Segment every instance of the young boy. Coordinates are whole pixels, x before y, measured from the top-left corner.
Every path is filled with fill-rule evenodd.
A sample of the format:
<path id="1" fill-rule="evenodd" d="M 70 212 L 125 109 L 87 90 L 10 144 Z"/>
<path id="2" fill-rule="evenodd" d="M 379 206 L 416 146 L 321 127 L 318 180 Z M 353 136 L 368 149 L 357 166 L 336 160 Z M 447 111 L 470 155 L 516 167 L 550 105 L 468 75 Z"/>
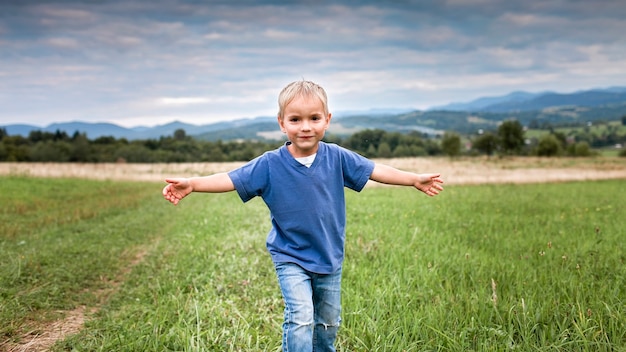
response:
<path id="1" fill-rule="evenodd" d="M 339 146 L 321 142 L 331 120 L 325 90 L 314 82 L 301 80 L 287 85 L 279 95 L 278 124 L 288 140 L 283 147 L 265 153 L 241 167 L 230 172 L 191 178 L 169 178 L 162 192 L 165 199 L 176 205 L 183 198 L 192 192 L 218 193 L 236 190 L 241 199 L 246 202 L 256 196 L 261 196 L 270 210 L 272 227 L 267 238 L 267 247 L 274 263 L 285 304 L 283 330 L 283 351 L 335 351 L 334 343 L 340 322 L 340 302 L 341 274 L 344 249 L 346 217 L 344 186 L 359 192 L 371 180 L 387 184 L 411 186 L 432 197 L 443 190 L 440 174 L 414 174 L 376 163 Z"/>

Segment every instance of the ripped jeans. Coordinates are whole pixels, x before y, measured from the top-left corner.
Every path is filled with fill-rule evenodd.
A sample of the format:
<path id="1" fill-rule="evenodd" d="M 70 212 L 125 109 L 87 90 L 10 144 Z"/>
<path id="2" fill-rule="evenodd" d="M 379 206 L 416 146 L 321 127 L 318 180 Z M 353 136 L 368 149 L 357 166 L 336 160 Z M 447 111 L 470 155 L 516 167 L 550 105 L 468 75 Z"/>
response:
<path id="1" fill-rule="evenodd" d="M 335 273 L 327 275 L 312 273 L 293 263 L 276 263 L 276 269 L 285 305 L 283 328 L 283 351 L 292 352 L 315 351 L 313 352 L 335 351 L 334 343 L 340 323 L 341 303 L 341 268 Z"/>

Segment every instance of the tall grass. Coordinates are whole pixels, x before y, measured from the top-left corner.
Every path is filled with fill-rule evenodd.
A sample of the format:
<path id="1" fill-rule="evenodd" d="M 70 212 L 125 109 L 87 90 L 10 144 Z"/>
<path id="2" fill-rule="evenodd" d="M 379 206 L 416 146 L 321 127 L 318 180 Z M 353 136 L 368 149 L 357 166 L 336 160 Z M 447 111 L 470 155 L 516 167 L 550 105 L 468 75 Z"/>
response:
<path id="1" fill-rule="evenodd" d="M 154 191 L 154 184 L 134 184 L 62 179 L 38 179 L 5 177 L 0 179 L 0 192 L 2 199 L 0 214 L 0 341 L 14 339 L 26 329 L 36 329 L 61 316 L 63 312 L 82 305 L 96 306 L 122 273 L 142 248 L 169 231 L 164 217 L 165 209 L 155 206 L 161 199 Z"/>
<path id="2" fill-rule="evenodd" d="M 345 305 L 347 313 L 356 315 L 344 324 L 345 344 L 357 350 L 428 350 L 475 351 L 515 349 L 526 350 L 557 350 L 612 351 L 626 346 L 626 271 L 623 245 L 625 224 L 623 213 L 626 197 L 620 190 L 625 185 L 623 181 L 608 182 L 513 186 L 509 185 L 448 188 L 440 198 L 431 200 L 414 199 L 401 190 L 381 192 L 352 210 L 351 245 L 357 247 L 350 250 L 346 265 Z"/>
<path id="3" fill-rule="evenodd" d="M 551 184 L 448 187 L 439 197 L 429 198 L 405 188 L 370 188 L 359 194 L 348 192 L 348 228 L 343 283 L 343 320 L 338 339 L 339 351 L 621 351 L 626 345 L 626 275 L 624 246 L 624 181 L 615 181 Z M 33 224 L 30 233 L 18 230 L 3 236 L 0 245 L 13 259 L 3 259 L 1 305 L 30 312 L 34 300 L 24 301 L 23 297 L 55 282 L 84 282 L 47 291 L 48 299 L 66 303 L 41 305 L 37 311 L 68 309 L 77 304 L 91 304 L 100 308 L 80 333 L 56 344 L 56 350 L 99 351 L 279 351 L 283 306 L 273 268 L 264 244 L 270 217 L 263 203 L 257 199 L 243 205 L 234 193 L 213 195 L 193 194 L 175 208 L 159 198 L 160 184 L 73 181 L 79 189 L 68 198 L 96 189 L 125 205 L 120 209 L 105 204 L 92 214 L 50 227 L 46 221 Z M 142 262 L 131 268 L 120 287 L 106 300 L 80 298 L 105 284 L 97 275 L 115 276 L 133 261 L 126 254 L 139 247 L 148 248 Z M 49 180 L 23 179 L 23 186 L 42 189 L 29 199 L 14 196 L 8 204 L 21 203 L 21 210 L 41 201 Z M 19 315 L 7 314 L 5 308 L 0 325 L 19 326 Z M 71 215 L 81 200 L 57 204 Z M 82 228 L 89 236 L 72 235 L 73 240 L 58 240 Z M 78 260 L 54 253 L 89 253 Z M 37 251 L 26 251 L 26 243 L 32 245 L 36 237 Z M 47 262 L 59 271 L 33 264 Z M 4 284 L 21 283 L 9 292 Z M 116 237 L 103 243 L 92 238 Z M 3 334 L 10 337 L 11 329 L 4 328 Z M 15 259 L 27 253 L 29 259 Z"/>

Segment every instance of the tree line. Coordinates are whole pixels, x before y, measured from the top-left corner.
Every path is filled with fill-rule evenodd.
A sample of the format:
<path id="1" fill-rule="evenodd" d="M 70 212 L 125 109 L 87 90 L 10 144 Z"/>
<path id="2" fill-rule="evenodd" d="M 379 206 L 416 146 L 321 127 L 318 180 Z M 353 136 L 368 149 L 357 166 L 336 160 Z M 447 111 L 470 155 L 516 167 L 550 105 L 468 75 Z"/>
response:
<path id="1" fill-rule="evenodd" d="M 63 131 L 50 132 L 42 131 L 31 131 L 27 137 L 16 135 L 8 135 L 4 129 L 0 129 L 0 161 L 27 162 L 118 162 L 143 163 L 170 162 L 212 162 L 245 161 L 250 160 L 266 151 L 278 148 L 284 141 L 251 140 L 241 141 L 207 141 L 194 138 L 181 129 L 177 130 L 170 136 L 163 136 L 157 139 L 131 140 L 106 136 L 90 139 L 84 133 L 76 132 L 71 136 Z M 324 141 L 339 144 L 369 157 L 403 157 L 437 155 L 442 153 L 437 140 L 415 133 L 408 134 L 392 133 L 381 130 L 364 130 L 348 137 L 344 137 L 328 134 Z"/>
<path id="2" fill-rule="evenodd" d="M 29 162 L 128 162 L 132 163 L 181 162 L 217 162 L 250 160 L 266 151 L 279 147 L 285 141 L 205 141 L 191 137 L 182 129 L 176 130 L 172 136 L 163 136 L 157 139 L 131 140 L 107 136 L 89 139 L 85 133 L 76 132 L 70 135 L 63 131 L 50 132 L 42 131 L 31 131 L 28 137 L 7 134 L 5 129 L 0 128 L 0 161 Z M 493 155 L 594 156 L 593 148 L 601 143 L 591 132 L 580 136 L 568 136 L 553 129 L 538 139 L 525 138 L 525 129 L 518 120 L 506 120 L 494 131 L 482 131 L 474 136 L 463 136 L 454 132 L 448 132 L 438 136 L 430 136 L 416 132 L 406 134 L 375 129 L 359 131 L 347 137 L 329 134 L 325 137 L 325 141 L 338 144 L 370 158 L 385 158 L 427 156 Z M 609 143 L 624 143 L 624 135 L 616 135 Z M 626 149 L 619 155 L 626 156 Z"/>
<path id="3" fill-rule="evenodd" d="M 478 153 L 488 155 L 524 155 L 554 157 L 558 156 L 585 157 L 593 156 L 599 154 L 593 149 L 623 145 L 626 141 L 626 134 L 619 126 L 604 123 L 605 131 L 601 133 L 593 133 L 590 128 L 591 124 L 586 124 L 584 128 L 576 128 L 567 133 L 558 131 L 556 126 L 546 125 L 545 129 L 546 133 L 542 133 L 539 137 L 527 138 L 525 134 L 526 129 L 516 120 L 507 120 L 500 124 L 496 131 L 481 132 L 470 140 L 469 154 Z M 626 156 L 626 149 L 622 148 L 619 156 Z M 621 119 L 623 127 L 626 124 L 626 116 Z M 453 141 L 459 136 L 452 136 L 447 138 Z M 449 151 L 454 153 L 455 149 L 451 147 Z M 444 144 L 447 139 L 444 135 Z"/>

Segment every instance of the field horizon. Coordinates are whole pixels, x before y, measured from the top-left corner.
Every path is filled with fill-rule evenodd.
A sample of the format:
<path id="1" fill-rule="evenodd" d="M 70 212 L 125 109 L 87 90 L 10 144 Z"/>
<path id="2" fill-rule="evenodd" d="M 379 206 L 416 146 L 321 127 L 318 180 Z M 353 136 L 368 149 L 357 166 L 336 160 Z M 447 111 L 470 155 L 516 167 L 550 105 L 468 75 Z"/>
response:
<path id="1" fill-rule="evenodd" d="M 446 184 L 455 185 L 478 184 L 492 183 L 496 184 L 507 183 L 515 184 L 598 180 L 609 179 L 626 179 L 626 157 L 600 157 L 578 158 L 561 157 L 555 158 L 533 157 L 515 157 L 464 157 L 458 158 L 428 157 L 373 159 L 374 161 L 390 165 L 403 170 L 420 173 L 440 172 Z M 163 182 L 166 177 L 179 177 L 200 176 L 229 171 L 244 164 L 243 162 L 169 163 L 32 163 L 1 162 L 0 167 L 0 175 L 61 178 L 78 178 L 102 180 L 143 181 Z M 370 182 L 369 186 L 375 185 Z"/>

